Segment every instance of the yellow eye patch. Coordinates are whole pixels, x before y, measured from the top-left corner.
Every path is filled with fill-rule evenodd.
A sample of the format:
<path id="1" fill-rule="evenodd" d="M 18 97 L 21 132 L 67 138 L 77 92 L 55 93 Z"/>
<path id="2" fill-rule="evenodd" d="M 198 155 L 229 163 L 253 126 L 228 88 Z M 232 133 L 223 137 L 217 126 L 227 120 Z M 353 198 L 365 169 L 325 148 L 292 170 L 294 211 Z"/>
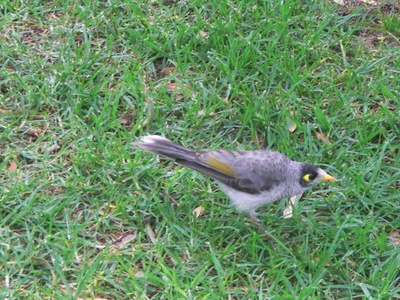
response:
<path id="1" fill-rule="evenodd" d="M 309 182 L 313 179 L 310 178 L 311 174 L 307 174 L 303 176 L 303 179 L 307 182 Z"/>

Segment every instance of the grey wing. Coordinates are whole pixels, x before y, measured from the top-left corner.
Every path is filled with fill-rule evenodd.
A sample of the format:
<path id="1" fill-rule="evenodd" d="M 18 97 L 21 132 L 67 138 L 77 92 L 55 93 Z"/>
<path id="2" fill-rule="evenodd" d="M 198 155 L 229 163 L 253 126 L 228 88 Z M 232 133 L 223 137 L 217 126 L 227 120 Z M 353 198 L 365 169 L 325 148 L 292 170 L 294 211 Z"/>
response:
<path id="1" fill-rule="evenodd" d="M 215 151 L 205 152 L 200 155 L 199 159 L 206 162 L 213 158 L 229 166 L 235 175 L 225 180 L 221 180 L 214 178 L 231 187 L 248 193 L 257 194 L 263 191 L 269 190 L 283 181 L 286 180 L 286 172 L 287 166 L 290 160 L 280 153 L 273 151 L 240 151 L 216 150 Z"/>

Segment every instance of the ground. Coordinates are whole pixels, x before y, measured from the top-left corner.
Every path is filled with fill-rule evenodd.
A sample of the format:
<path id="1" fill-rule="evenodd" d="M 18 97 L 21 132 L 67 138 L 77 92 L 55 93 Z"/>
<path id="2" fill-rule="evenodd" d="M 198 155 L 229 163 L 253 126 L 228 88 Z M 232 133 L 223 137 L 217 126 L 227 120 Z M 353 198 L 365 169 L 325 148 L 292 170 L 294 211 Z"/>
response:
<path id="1" fill-rule="evenodd" d="M 0 233 L 0 280 L 2 299 L 400 299 L 400 200 L 400 140 L 399 135 L 400 37 L 399 4 L 394 1 L 371 4 L 348 0 L 344 6 L 328 1 L 161 1 L 59 1 L 27 3 L 13 0 L 0 5 Z M 339 179 L 338 183 L 317 185 L 293 208 L 293 218 L 282 218 L 287 199 L 258 210 L 259 218 L 275 240 L 268 239 L 240 213 L 236 212 L 214 182 L 199 174 L 134 148 L 131 143 L 146 134 L 160 134 L 193 149 L 274 149 L 296 160 L 317 164 Z"/>

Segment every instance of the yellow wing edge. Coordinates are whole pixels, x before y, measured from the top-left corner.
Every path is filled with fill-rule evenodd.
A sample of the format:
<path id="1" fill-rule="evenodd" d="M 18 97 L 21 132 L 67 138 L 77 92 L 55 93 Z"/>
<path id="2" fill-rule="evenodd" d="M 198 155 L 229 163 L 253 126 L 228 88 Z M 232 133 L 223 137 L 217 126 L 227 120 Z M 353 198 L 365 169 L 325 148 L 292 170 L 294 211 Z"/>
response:
<path id="1" fill-rule="evenodd" d="M 208 157 L 210 158 L 207 158 L 206 163 L 212 168 L 224 174 L 234 178 L 235 176 L 235 174 L 232 168 L 226 164 L 212 157 Z"/>

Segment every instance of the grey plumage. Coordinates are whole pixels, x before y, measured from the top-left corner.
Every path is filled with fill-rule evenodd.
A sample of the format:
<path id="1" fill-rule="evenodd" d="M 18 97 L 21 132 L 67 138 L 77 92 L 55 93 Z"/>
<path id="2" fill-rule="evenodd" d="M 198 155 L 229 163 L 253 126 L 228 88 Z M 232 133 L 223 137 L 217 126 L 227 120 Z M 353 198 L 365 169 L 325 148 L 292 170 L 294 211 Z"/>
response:
<path id="1" fill-rule="evenodd" d="M 166 138 L 158 136 L 144 136 L 140 142 L 135 142 L 134 145 L 148 152 L 174 159 L 176 163 L 202 173 L 218 181 L 222 189 L 230 198 L 233 204 L 240 210 L 245 211 L 255 220 L 255 209 L 265 204 L 302 193 L 309 187 L 321 181 L 336 180 L 318 167 L 305 163 L 293 161 L 282 154 L 271 150 L 245 151 L 214 150 L 208 151 L 194 151 L 174 143 Z"/>

